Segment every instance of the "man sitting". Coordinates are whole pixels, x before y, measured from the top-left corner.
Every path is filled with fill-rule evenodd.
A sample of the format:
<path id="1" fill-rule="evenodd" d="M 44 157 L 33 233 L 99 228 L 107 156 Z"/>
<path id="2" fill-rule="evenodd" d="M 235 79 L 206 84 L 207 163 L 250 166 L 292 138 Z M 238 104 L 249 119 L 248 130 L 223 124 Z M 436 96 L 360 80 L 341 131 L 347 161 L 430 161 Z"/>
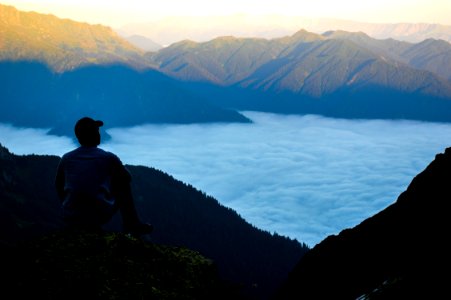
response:
<path id="1" fill-rule="evenodd" d="M 152 225 L 140 222 L 135 207 L 130 185 L 131 175 L 116 155 L 98 148 L 101 138 L 99 129 L 104 123 L 85 116 L 75 124 L 75 134 L 80 144 L 78 148 L 63 155 L 58 167 L 55 182 L 57 192 L 62 204 L 63 218 L 66 224 L 70 228 L 90 230 L 100 230 L 102 225 L 108 222 L 117 211 L 121 213 L 124 231 L 134 235 L 148 234 L 153 230 Z"/>

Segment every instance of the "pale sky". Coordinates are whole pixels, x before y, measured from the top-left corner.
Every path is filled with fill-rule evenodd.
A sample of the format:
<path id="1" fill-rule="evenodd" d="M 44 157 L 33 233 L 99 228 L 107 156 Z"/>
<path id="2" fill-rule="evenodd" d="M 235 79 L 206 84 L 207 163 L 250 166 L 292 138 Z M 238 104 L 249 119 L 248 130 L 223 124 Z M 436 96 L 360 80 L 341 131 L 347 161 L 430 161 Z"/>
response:
<path id="1" fill-rule="evenodd" d="M 35 11 L 41 13 L 50 13 L 62 18 L 68 18 L 78 21 L 82 21 L 90 23 L 98 23 L 114 27 L 119 27 L 128 23 L 149 22 L 167 16 L 207 16 L 241 14 L 261 15 L 272 14 L 294 16 L 330 18 L 379 23 L 399 23 L 403 22 L 416 23 L 438 23 L 451 26 L 451 0 L 313 0 L 177 0 L 129 0 L 125 1 L 113 0 L 0 0 L 0 4 L 8 4 L 25 11 Z"/>

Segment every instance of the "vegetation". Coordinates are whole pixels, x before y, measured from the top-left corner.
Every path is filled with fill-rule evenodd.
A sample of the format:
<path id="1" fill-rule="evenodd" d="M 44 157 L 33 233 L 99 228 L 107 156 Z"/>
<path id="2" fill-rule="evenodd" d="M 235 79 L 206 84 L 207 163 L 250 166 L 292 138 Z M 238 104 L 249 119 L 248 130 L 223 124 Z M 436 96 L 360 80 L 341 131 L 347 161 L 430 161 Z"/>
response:
<path id="1" fill-rule="evenodd" d="M 173 299 L 228 299 L 239 297 L 238 290 L 225 284 L 219 277 L 214 263 L 198 253 L 185 248 L 163 246 L 144 242 L 139 239 L 119 233 L 60 232 L 21 243 L 12 248 L 2 249 L 2 292 L 16 299 L 34 298 L 47 299 Z"/>

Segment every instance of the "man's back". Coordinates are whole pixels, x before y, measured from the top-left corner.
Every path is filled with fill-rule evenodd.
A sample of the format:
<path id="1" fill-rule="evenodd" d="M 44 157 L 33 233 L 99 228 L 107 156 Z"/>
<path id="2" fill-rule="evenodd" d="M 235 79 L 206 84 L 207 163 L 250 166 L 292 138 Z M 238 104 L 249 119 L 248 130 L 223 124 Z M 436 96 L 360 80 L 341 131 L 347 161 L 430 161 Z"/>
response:
<path id="1" fill-rule="evenodd" d="M 72 151 L 67 153 L 62 158 L 57 173 L 56 183 L 58 193 L 62 202 L 63 214 L 65 218 L 75 218 L 79 219 L 83 216 L 84 220 L 89 220 L 92 216 L 95 222 L 104 222 L 103 218 L 99 219 L 98 215 L 110 214 L 115 204 L 114 185 L 130 181 L 130 176 L 117 156 L 111 153 L 96 147 L 88 147 L 82 146 Z"/>
<path id="2" fill-rule="evenodd" d="M 82 146 L 64 155 L 61 161 L 63 165 L 66 180 L 65 185 L 65 191 L 70 192 L 84 192 L 88 194 L 95 195 L 102 193 L 107 197 L 111 192 L 111 181 L 114 174 L 118 172 L 123 173 L 118 175 L 125 176 L 125 170 L 122 170 L 120 160 L 113 154 L 96 147 L 84 147 Z"/>

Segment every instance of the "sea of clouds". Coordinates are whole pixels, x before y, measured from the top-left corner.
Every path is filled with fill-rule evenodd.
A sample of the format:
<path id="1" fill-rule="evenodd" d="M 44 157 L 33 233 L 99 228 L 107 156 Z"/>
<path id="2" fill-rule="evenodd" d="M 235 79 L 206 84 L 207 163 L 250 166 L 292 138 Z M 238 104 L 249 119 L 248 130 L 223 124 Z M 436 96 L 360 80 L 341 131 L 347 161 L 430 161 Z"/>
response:
<path id="1" fill-rule="evenodd" d="M 394 202 L 400 193 L 405 190 L 413 177 L 424 169 L 434 158 L 436 154 L 442 152 L 450 145 L 451 124 L 381 120 L 353 120 L 335 119 L 316 116 L 291 116 L 252 112 L 243 112 L 255 123 L 248 124 L 168 125 L 145 125 L 129 128 L 118 128 L 107 130 L 112 138 L 101 145 L 104 149 L 114 152 L 127 164 L 151 166 L 161 170 L 184 182 L 188 183 L 214 197 L 222 204 L 235 210 L 250 223 L 262 229 L 291 237 L 312 246 L 331 234 L 338 234 L 341 230 L 354 226 Z M 76 146 L 71 138 L 46 135 L 48 130 L 34 129 L 22 129 L 0 124 L 0 142 L 15 154 L 48 154 L 61 155 Z"/>

